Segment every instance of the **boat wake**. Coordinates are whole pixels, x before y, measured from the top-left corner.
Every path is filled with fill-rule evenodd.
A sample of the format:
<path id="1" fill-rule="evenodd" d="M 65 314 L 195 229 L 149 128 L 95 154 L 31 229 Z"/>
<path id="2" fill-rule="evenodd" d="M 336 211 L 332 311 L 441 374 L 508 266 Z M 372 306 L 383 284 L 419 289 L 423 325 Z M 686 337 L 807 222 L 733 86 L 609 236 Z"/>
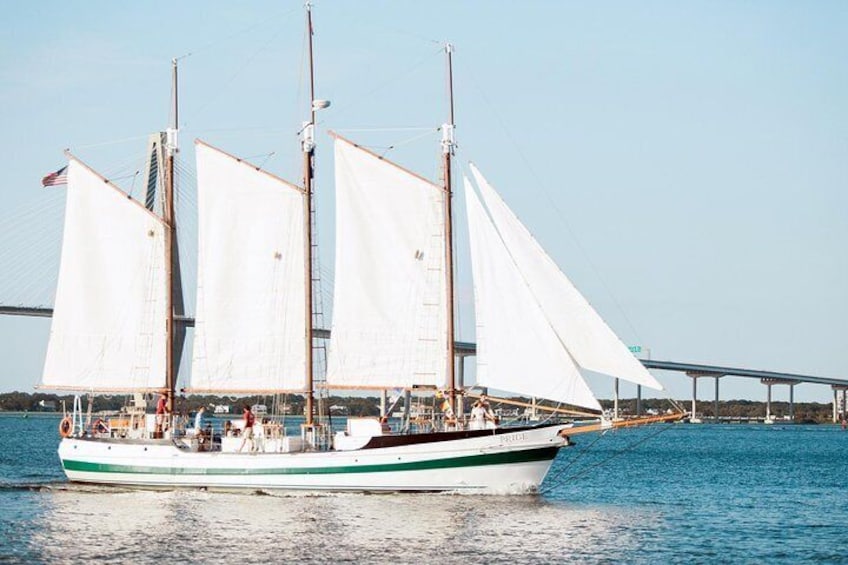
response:
<path id="1" fill-rule="evenodd" d="M 26 481 L 0 482 L 0 491 L 34 491 L 53 490 L 53 489 L 68 485 L 67 481 L 61 480 L 57 480 L 53 481 Z"/>

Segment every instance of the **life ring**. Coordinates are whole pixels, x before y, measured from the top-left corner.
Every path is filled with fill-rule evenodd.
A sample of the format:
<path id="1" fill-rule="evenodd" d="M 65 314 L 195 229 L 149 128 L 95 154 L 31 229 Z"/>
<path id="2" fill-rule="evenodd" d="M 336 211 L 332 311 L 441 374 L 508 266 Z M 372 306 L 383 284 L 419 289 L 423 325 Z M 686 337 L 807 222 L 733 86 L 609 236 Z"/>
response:
<path id="1" fill-rule="evenodd" d="M 70 436 L 73 430 L 73 423 L 70 417 L 66 416 L 61 420 L 58 428 L 60 436 L 63 438 L 66 438 Z"/>

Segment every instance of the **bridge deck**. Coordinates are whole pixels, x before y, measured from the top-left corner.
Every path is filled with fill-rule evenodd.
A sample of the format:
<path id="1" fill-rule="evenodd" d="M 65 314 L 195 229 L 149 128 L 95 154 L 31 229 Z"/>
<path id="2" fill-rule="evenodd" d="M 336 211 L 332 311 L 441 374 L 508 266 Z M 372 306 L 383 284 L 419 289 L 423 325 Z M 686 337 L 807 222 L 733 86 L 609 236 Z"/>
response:
<path id="1" fill-rule="evenodd" d="M 640 360 L 646 368 L 678 372 L 697 373 L 699 377 L 712 377 L 733 376 L 747 378 L 764 379 L 821 384 L 835 386 L 848 386 L 848 380 L 844 379 L 770 371 L 667 361 Z M 11 315 L 37 317 L 52 317 L 52 308 L 18 306 L 0 306 L 0 315 Z M 476 355 L 476 343 L 457 341 L 455 345 L 456 356 L 463 357 Z M 330 337 L 330 329 L 315 328 L 313 336 L 324 340 Z M 187 327 L 194 327 L 194 318 L 182 316 L 176 318 L 177 323 L 183 324 Z"/>

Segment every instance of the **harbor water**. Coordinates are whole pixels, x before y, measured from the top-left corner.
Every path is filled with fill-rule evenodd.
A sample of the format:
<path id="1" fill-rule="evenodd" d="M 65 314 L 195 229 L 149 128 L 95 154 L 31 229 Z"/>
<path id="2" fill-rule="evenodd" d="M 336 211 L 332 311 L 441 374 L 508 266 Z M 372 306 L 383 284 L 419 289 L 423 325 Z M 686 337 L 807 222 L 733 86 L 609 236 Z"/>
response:
<path id="1" fill-rule="evenodd" d="M 320 495 L 265 493 L 215 493 L 199 490 L 147 491 L 72 485 L 66 483 L 56 454 L 58 418 L 0 416 L 0 562 L 229 562 L 410 563 L 415 562 L 510 563 L 848 563 L 848 433 L 836 426 L 746 425 L 661 425 L 580 438 L 576 447 L 561 451 L 539 495 L 479 496 L 442 494 Z"/>

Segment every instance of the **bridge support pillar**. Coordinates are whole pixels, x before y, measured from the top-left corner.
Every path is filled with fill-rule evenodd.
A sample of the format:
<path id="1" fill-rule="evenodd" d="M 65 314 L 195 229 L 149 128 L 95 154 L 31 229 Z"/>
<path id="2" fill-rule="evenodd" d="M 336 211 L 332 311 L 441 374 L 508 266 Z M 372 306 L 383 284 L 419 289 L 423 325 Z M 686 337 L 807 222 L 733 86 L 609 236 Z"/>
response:
<path id="1" fill-rule="evenodd" d="M 838 392 L 836 388 L 833 388 L 833 394 L 832 417 L 832 422 L 837 424 L 838 420 Z"/>
<path id="2" fill-rule="evenodd" d="M 715 404 L 714 406 L 715 412 L 713 420 L 717 422 L 719 417 L 718 403 L 719 399 L 719 379 L 724 376 L 726 376 L 725 373 L 716 372 L 694 371 L 687 371 L 686 373 L 692 380 L 692 407 L 691 405 L 692 414 L 690 421 L 695 423 L 699 423 L 703 420 L 697 418 L 697 382 L 699 377 L 711 377 L 715 378 Z"/>
<path id="3" fill-rule="evenodd" d="M 794 388 L 795 384 L 789 384 L 789 419 L 794 422 Z"/>
<path id="4" fill-rule="evenodd" d="M 641 385 L 637 385 L 636 392 L 637 390 L 636 405 L 636 415 L 641 417 L 642 413 L 642 389 Z"/>
<path id="5" fill-rule="evenodd" d="M 772 385 L 788 385 L 790 388 L 790 407 L 789 418 L 792 419 L 794 414 L 794 385 L 798 383 L 799 381 L 788 379 L 783 379 L 770 377 L 760 379 L 761 383 L 767 386 L 766 419 L 766 423 L 770 423 L 774 422 L 771 410 L 772 392 Z M 782 418 L 786 418 L 785 413 Z"/>
<path id="6" fill-rule="evenodd" d="M 614 378 L 614 399 L 613 416 L 613 420 L 617 420 L 620 416 L 619 407 L 619 390 L 620 382 L 618 378 Z"/>
<path id="7" fill-rule="evenodd" d="M 771 421 L 771 410 L 772 388 L 772 382 L 766 383 L 767 389 L 766 415 L 766 420 L 767 422 Z"/>
<path id="8" fill-rule="evenodd" d="M 694 420 L 698 417 L 696 416 L 697 412 L 697 384 L 698 376 L 692 376 L 692 380 L 693 386 L 692 391 L 691 414 L 690 421 Z"/>
<path id="9" fill-rule="evenodd" d="M 720 420 L 719 409 L 719 383 L 720 377 L 716 375 L 715 380 L 715 389 L 714 412 L 714 420 L 717 424 Z"/>
<path id="10" fill-rule="evenodd" d="M 844 385 L 831 385 L 833 392 L 833 422 L 836 423 L 846 420 L 848 417 L 848 386 Z M 840 390 L 842 394 L 841 401 L 839 396 Z"/>

